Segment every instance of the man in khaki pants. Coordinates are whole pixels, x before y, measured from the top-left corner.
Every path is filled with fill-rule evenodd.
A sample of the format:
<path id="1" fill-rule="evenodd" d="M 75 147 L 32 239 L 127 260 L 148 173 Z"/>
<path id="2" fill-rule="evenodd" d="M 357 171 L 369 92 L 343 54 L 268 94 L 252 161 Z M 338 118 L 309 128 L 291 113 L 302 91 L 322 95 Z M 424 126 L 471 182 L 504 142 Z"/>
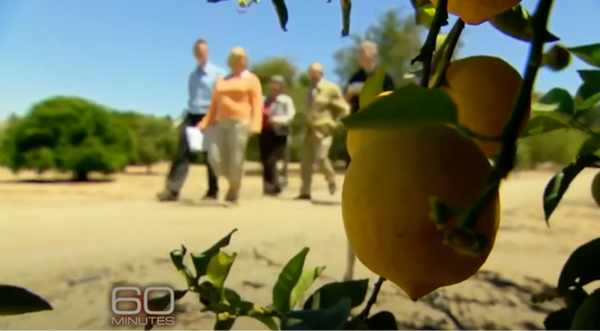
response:
<path id="1" fill-rule="evenodd" d="M 333 195 L 337 190 L 334 170 L 328 156 L 332 144 L 334 131 L 340 124 L 339 120 L 349 114 L 351 106 L 346 102 L 339 86 L 323 78 L 323 66 L 318 63 L 313 63 L 308 71 L 312 84 L 308 97 L 308 102 L 306 111 L 307 125 L 306 135 L 303 142 L 302 149 L 301 171 L 302 183 L 298 200 L 311 200 L 311 185 L 314 163 L 316 163 L 328 183 L 329 192 Z"/>

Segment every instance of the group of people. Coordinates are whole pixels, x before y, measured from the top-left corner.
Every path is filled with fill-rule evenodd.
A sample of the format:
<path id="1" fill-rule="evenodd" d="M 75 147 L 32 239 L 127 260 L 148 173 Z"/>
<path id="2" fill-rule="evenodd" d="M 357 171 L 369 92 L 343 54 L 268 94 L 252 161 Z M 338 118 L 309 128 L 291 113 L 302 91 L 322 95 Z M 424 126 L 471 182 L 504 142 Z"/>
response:
<path id="1" fill-rule="evenodd" d="M 260 156 L 263 166 L 264 194 L 275 196 L 283 192 L 276 164 L 284 157 L 291 124 L 296 112 L 293 99 L 285 93 L 285 79 L 278 75 L 271 77 L 266 95 L 264 95 L 260 79 L 248 69 L 248 56 L 242 47 L 233 48 L 227 60 L 229 72 L 209 61 L 209 45 L 202 39 L 194 42 L 193 53 L 198 65 L 188 79 L 189 95 L 188 105 L 180 126 L 178 146 L 167 177 L 165 189 L 156 195 L 160 201 L 177 201 L 188 172 L 191 152 L 186 128 L 197 126 L 211 140 L 207 150 L 203 152 L 207 170 L 208 188 L 202 200 L 217 200 L 219 196 L 218 176 L 222 176 L 227 179 L 229 185 L 224 201 L 235 205 L 240 197 L 247 143 L 251 135 L 259 135 Z M 352 76 L 344 89 L 324 77 L 323 65 L 312 63 L 308 69 L 311 85 L 307 98 L 307 107 L 304 111 L 307 125 L 302 145 L 301 174 L 302 183 L 297 200 L 310 200 L 313 169 L 315 162 L 325 177 L 330 194 L 335 194 L 337 187 L 334 170 L 328 156 L 334 133 L 342 118 L 358 110 L 360 87 L 377 67 L 377 44 L 365 40 L 358 49 L 362 68 Z M 382 89 L 386 91 L 395 89 L 392 78 L 387 74 Z"/>

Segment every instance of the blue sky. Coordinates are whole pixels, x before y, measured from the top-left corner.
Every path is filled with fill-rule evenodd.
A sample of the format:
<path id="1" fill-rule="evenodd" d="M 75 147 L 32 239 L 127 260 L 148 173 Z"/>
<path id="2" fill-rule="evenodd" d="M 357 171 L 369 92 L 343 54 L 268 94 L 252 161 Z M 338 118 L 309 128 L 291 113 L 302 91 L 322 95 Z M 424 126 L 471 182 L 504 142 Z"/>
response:
<path id="1" fill-rule="evenodd" d="M 235 0 L 219 4 L 209 4 L 204 0 L 0 0 L 0 119 L 13 112 L 22 113 L 27 111 L 32 103 L 57 94 L 82 96 L 118 109 L 128 109 L 157 114 L 179 115 L 186 102 L 186 79 L 194 64 L 191 54 L 191 43 L 200 36 L 210 42 L 213 61 L 221 65 L 232 46 L 246 47 L 252 61 L 271 56 L 287 55 L 302 68 L 315 61 L 323 63 L 327 71 L 333 68 L 332 52 L 350 41 L 340 38 L 341 20 L 338 1 L 326 5 L 325 0 L 288 0 L 290 20 L 287 33 L 280 30 L 274 10 L 268 0 L 253 6 L 244 14 L 236 13 Z M 550 24 L 551 31 L 558 35 L 568 47 L 598 42 L 600 0 L 556 0 Z M 528 45 L 502 35 L 487 24 L 468 27 L 465 31 L 465 45 L 458 56 L 481 54 L 497 55 L 504 58 L 521 71 L 524 67 Z M 351 29 L 355 32 L 361 32 L 389 8 L 412 10 L 407 0 L 354 0 Z M 542 70 L 536 88 L 543 91 L 558 86 L 574 92 L 580 82 L 576 70 L 588 67 L 576 59 L 568 70 L 558 73 Z M 532 11 L 538 0 L 524 0 L 523 4 Z"/>

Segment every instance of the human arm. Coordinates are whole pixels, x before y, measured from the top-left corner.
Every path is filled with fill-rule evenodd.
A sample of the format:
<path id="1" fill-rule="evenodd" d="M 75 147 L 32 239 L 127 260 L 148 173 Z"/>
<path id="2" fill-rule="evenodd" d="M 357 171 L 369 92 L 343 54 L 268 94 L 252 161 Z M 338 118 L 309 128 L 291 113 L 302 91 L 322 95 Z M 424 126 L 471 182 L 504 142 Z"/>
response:
<path id="1" fill-rule="evenodd" d="M 216 88 L 213 91 L 211 102 L 209 107 L 205 115 L 202 119 L 198 125 L 201 130 L 203 130 L 213 125 L 216 119 L 216 115 L 218 111 L 218 104 L 220 101 L 220 96 Z"/>
<path id="2" fill-rule="evenodd" d="M 350 114 L 350 106 L 345 99 L 341 90 L 339 86 L 333 84 L 331 88 L 330 95 L 330 108 L 332 112 L 333 118 L 337 120 L 340 120 Z"/>
<path id="3" fill-rule="evenodd" d="M 260 81 L 256 75 L 252 74 L 251 76 L 247 78 L 250 85 L 248 93 L 249 93 L 249 100 L 251 108 L 250 117 L 250 127 L 251 133 L 260 133 L 262 129 L 263 103 L 263 96 L 262 87 Z"/>

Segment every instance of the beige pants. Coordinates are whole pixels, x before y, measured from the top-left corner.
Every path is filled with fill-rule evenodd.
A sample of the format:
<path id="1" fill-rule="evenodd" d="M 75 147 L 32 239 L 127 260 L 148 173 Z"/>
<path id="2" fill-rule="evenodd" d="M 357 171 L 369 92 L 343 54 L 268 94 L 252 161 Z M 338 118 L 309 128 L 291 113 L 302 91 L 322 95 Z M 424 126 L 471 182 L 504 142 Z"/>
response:
<path id="1" fill-rule="evenodd" d="M 313 129 L 309 128 L 304 139 L 302 147 L 301 173 L 302 179 L 302 184 L 300 194 L 311 194 L 311 187 L 313 171 L 313 167 L 315 163 L 318 165 L 319 171 L 323 173 L 327 182 L 332 184 L 335 180 L 335 173 L 329 158 L 329 153 L 333 140 L 333 135 L 324 135 L 318 132 Z"/>
<path id="2" fill-rule="evenodd" d="M 212 142 L 209 149 L 209 161 L 217 176 L 223 176 L 228 180 L 231 193 L 237 193 L 241 187 L 241 182 L 244 171 L 244 164 L 247 144 L 250 134 L 248 121 L 242 121 L 230 119 L 220 119 L 213 129 L 212 136 Z"/>

